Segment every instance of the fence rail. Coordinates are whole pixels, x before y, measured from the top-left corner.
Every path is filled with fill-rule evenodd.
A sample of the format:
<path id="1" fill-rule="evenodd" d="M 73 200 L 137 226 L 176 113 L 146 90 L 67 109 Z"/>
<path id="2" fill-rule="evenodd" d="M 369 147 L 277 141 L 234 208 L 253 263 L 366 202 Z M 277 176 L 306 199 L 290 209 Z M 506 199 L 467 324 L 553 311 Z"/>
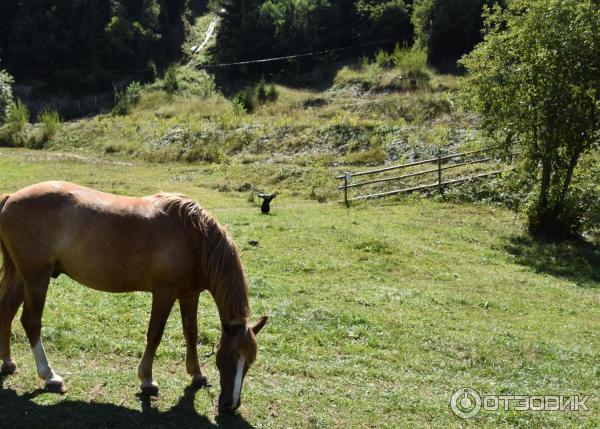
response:
<path id="1" fill-rule="evenodd" d="M 363 200 L 436 188 L 442 189 L 447 186 L 496 175 L 502 173 L 506 169 L 496 169 L 462 177 L 444 180 L 442 172 L 477 164 L 491 164 L 500 157 L 491 155 L 496 151 L 500 151 L 500 147 L 488 147 L 482 149 L 447 155 L 439 155 L 433 158 L 382 168 L 358 172 L 345 172 L 335 178 L 339 180 L 343 180 L 343 184 L 336 188 L 344 191 L 344 203 L 349 206 L 350 201 Z M 417 178 L 438 173 L 435 182 L 429 183 L 418 183 L 408 187 L 377 192 L 364 195 L 349 197 L 349 190 L 376 184 L 380 184 Z M 350 183 L 353 178 L 371 175 L 379 175 L 399 170 L 404 170 L 428 164 L 436 164 L 435 168 L 388 177 L 366 180 L 356 183 Z M 471 156 L 485 153 L 489 155 L 473 159 L 464 159 Z M 450 165 L 443 165 L 458 158 L 463 158 L 463 162 L 456 162 Z M 507 157 L 511 160 L 516 153 L 509 153 Z"/>

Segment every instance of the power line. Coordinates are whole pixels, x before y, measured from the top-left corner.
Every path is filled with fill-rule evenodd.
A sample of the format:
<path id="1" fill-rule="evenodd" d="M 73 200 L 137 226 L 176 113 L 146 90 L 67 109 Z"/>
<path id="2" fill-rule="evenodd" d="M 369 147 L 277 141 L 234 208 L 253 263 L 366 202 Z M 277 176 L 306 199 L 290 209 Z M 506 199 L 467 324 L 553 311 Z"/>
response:
<path id="1" fill-rule="evenodd" d="M 213 68 L 223 68 L 227 67 L 254 64 L 274 62 L 285 60 L 307 57 L 332 53 L 339 52 L 346 50 L 354 49 L 385 44 L 392 42 L 399 42 L 398 39 L 385 39 L 377 41 L 339 48 L 329 49 L 285 56 L 250 60 L 226 63 L 208 64 L 196 64 L 196 68 L 204 68 L 208 69 Z"/>

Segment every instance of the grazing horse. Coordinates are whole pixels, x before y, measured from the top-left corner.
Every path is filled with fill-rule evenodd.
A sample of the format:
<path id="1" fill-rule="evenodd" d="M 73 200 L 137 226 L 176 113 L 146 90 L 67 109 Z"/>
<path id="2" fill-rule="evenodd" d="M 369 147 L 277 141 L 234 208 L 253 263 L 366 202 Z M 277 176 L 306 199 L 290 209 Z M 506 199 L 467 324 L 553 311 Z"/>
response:
<path id="1" fill-rule="evenodd" d="M 66 389 L 63 380 L 50 366 L 40 337 L 42 312 L 50 279 L 63 273 L 85 286 L 104 292 L 122 292 L 143 291 L 152 293 L 152 307 L 145 350 L 137 371 L 143 394 L 158 395 L 158 387 L 152 376 L 153 360 L 173 304 L 179 299 L 183 329 L 187 347 L 186 369 L 195 385 L 202 386 L 207 382 L 201 371 L 197 354 L 197 311 L 199 294 L 207 289 L 213 297 L 219 310 L 222 332 L 216 360 L 220 375 L 221 393 L 219 399 L 219 411 L 235 410 L 240 405 L 240 394 L 245 373 L 256 358 L 257 347 L 255 337 L 268 320 L 264 315 L 253 327 L 249 325 L 248 285 L 236 246 L 219 223 L 196 203 L 182 195 L 165 193 L 142 198 L 112 195 L 70 183 L 53 181 L 36 184 L 0 198 L 0 247 L 3 258 L 0 280 L 0 354 L 2 374 L 12 374 L 17 368 L 10 355 L 10 335 L 12 321 L 20 305 L 24 303 L 21 320 L 34 355 L 38 376 L 43 379 L 48 390 L 64 393 Z"/>

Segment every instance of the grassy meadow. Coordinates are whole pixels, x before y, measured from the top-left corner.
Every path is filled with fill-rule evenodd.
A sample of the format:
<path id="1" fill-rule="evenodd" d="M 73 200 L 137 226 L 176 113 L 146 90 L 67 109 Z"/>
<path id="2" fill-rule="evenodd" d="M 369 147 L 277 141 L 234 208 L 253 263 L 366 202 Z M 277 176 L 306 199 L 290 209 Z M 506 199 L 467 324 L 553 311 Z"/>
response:
<path id="1" fill-rule="evenodd" d="M 591 245 L 543 245 L 522 237 L 518 221 L 509 211 L 478 205 L 460 205 L 414 198 L 359 204 L 349 210 L 335 203 L 323 204 L 285 194 L 275 200 L 272 215 L 263 216 L 244 190 L 224 192 L 213 185 L 223 178 L 219 167 L 173 163 L 151 164 L 138 160 L 127 162 L 58 152 L 0 148 L 0 191 L 7 192 L 37 181 L 58 177 L 113 192 L 143 195 L 161 190 L 185 192 L 199 201 L 225 224 L 239 245 L 251 284 L 251 305 L 254 316 L 269 314 L 270 322 L 259 338 L 259 358 L 247 376 L 239 415 L 218 417 L 215 409 L 219 382 L 211 351 L 220 334 L 216 308 L 208 295 L 201 296 L 199 349 L 203 367 L 214 387 L 196 392 L 189 387 L 184 365 L 185 348 L 177 309 L 173 311 L 155 363 L 155 376 L 162 390 L 158 400 L 139 399 L 135 370 L 142 353 L 151 300 L 146 294 L 113 295 L 87 290 L 64 276 L 52 282 L 44 316 L 43 336 L 52 365 L 65 379 L 70 391 L 63 397 L 41 392 L 25 333 L 16 321 L 12 348 L 21 373 L 2 379 L 0 395 L 0 426 L 15 428 L 44 423 L 45 427 L 191 427 L 288 428 L 509 427 L 595 427 L 599 426 L 600 274 L 600 249 Z M 448 401 L 455 390 L 467 386 L 486 394 L 591 394 L 587 412 L 482 412 L 474 419 L 462 420 L 452 414 Z"/>
<path id="2" fill-rule="evenodd" d="M 151 297 L 145 294 L 111 295 L 88 290 L 63 276 L 52 282 L 43 321 L 43 338 L 53 367 L 65 378 L 69 391 L 64 397 L 42 392 L 24 332 L 17 320 L 14 325 L 13 352 L 21 373 L 0 380 L 0 428 L 26 428 L 42 424 L 47 428 L 220 428 L 387 428 L 416 427 L 599 427 L 600 421 L 600 247 L 589 243 L 547 244 L 528 240 L 515 213 L 487 203 L 451 203 L 462 198 L 423 198 L 415 196 L 342 206 L 335 176 L 344 170 L 359 170 L 479 147 L 488 143 L 476 133 L 477 119 L 459 108 L 456 77 L 437 75 L 424 68 L 419 53 L 346 66 L 333 75 L 320 76 L 322 86 L 276 85 L 277 100 L 257 103 L 250 112 L 224 95 L 211 76 L 188 65 L 176 68 L 177 91 L 167 91 L 163 79 L 134 92 L 117 111 L 59 124 L 50 116 L 31 126 L 24 112 L 0 131 L 0 153 L 0 194 L 48 179 L 68 180 L 109 192 L 141 196 L 163 191 L 181 192 L 193 197 L 225 224 L 239 246 L 250 279 L 252 316 L 270 315 L 269 323 L 259 336 L 259 358 L 246 377 L 239 414 L 219 417 L 216 412 L 219 384 L 212 350 L 220 335 L 217 311 L 208 293 L 201 297 L 199 320 L 201 363 L 213 387 L 197 391 L 189 386 L 184 363 L 185 347 L 177 308 L 173 310 L 155 364 L 155 377 L 161 388 L 161 396 L 151 401 L 136 395 L 139 389 L 135 371 L 143 350 Z M 463 420 L 453 415 L 449 403 L 452 393 L 469 386 L 484 394 L 545 395 L 590 395 L 587 412 L 482 411 L 473 419 Z M 256 191 L 277 192 L 271 216 L 260 215 Z M 412 87 L 398 76 L 431 77 Z M 208 18 L 197 26 L 208 27 Z"/>

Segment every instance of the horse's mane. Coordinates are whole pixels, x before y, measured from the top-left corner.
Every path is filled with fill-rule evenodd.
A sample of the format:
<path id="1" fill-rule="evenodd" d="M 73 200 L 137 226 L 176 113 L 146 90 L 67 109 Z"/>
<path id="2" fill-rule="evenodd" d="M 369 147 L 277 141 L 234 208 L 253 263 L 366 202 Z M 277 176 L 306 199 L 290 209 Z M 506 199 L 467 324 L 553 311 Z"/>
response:
<path id="1" fill-rule="evenodd" d="M 196 278 L 211 292 L 219 309 L 222 323 L 227 323 L 235 319 L 244 324 L 249 316 L 248 285 L 237 247 L 224 228 L 217 222 L 215 218 L 194 201 L 182 194 L 168 193 L 159 193 L 153 197 L 159 210 L 168 216 L 178 219 L 193 239 L 198 261 Z"/>

